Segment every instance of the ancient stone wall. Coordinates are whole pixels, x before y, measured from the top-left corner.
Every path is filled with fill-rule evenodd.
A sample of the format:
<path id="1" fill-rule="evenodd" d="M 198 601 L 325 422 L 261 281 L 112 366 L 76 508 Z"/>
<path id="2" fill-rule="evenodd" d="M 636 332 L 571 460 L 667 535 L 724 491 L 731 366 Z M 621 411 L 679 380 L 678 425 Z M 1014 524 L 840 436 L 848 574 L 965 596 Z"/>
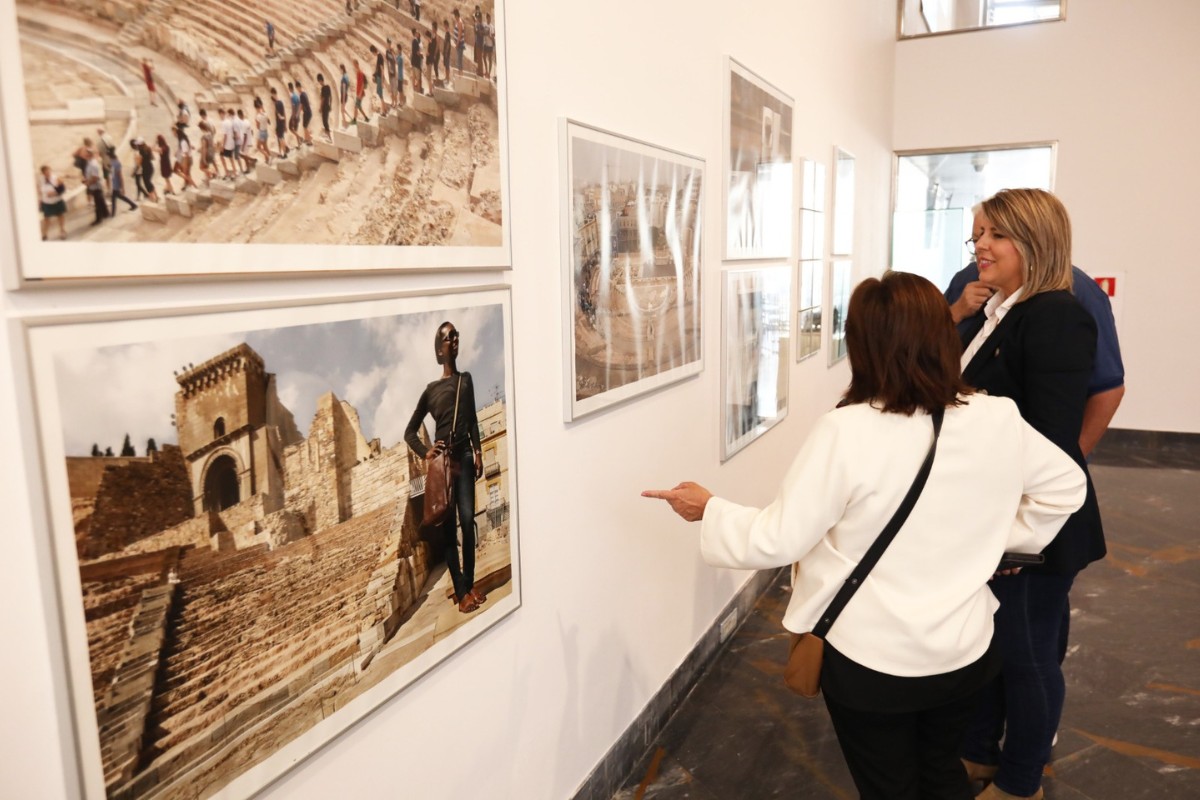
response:
<path id="1" fill-rule="evenodd" d="M 128 556 L 153 553 L 175 547 L 184 547 L 189 546 L 208 550 L 212 545 L 212 535 L 222 527 L 215 512 L 206 512 L 202 516 L 186 520 L 180 524 L 139 540 L 119 550 L 99 556 L 88 565 L 124 558 Z"/>
<path id="2" fill-rule="evenodd" d="M 319 399 L 316 413 L 305 441 L 284 449 L 285 479 L 285 507 L 304 514 L 306 528 L 311 532 L 319 531 L 341 522 L 337 462 L 338 448 L 334 429 L 333 406 L 337 401 L 332 394 L 328 393 Z"/>
<path id="3" fill-rule="evenodd" d="M 171 445 L 166 445 L 147 463 L 131 463 L 105 470 L 97 496 L 96 505 L 87 536 L 79 542 L 81 559 L 90 559 L 122 549 L 134 543 L 180 523 L 192 517 L 191 487 L 180 449 Z"/>
<path id="4" fill-rule="evenodd" d="M 263 495 L 259 494 L 243 500 L 237 504 L 218 512 L 222 529 L 232 535 L 233 546 L 237 549 L 241 549 L 264 543 L 258 535 L 261 528 L 259 523 L 266 517 Z"/>
<path id="5" fill-rule="evenodd" d="M 66 460 L 69 490 L 71 498 L 94 498 L 98 491 L 105 469 L 110 466 L 123 466 L 130 463 L 149 463 L 149 456 L 137 457 L 115 457 L 69 456 Z"/>
<path id="6" fill-rule="evenodd" d="M 402 442 L 394 447 L 369 460 L 360 462 L 349 471 L 350 513 L 355 515 L 372 510 L 407 496 L 409 491 L 408 447 Z"/>

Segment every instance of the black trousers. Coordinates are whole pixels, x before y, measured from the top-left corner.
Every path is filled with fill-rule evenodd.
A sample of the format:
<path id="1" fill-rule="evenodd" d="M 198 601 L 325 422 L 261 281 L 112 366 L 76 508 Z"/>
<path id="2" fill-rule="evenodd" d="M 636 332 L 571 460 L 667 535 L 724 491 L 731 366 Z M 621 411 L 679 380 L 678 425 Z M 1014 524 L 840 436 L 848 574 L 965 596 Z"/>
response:
<path id="1" fill-rule="evenodd" d="M 843 754 L 860 795 L 865 800 L 971 800 L 973 794 L 959 755 L 966 729 L 978 702 L 977 693 L 939 707 L 916 711 L 895 713 L 860 711 L 843 705 L 825 695 L 825 700 Z"/>

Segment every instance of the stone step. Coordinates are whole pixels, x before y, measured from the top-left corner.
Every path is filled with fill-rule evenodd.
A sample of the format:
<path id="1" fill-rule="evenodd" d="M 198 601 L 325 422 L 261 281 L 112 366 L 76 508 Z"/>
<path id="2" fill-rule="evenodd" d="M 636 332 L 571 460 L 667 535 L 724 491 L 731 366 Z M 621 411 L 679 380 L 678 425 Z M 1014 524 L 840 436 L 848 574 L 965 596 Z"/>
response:
<path id="1" fill-rule="evenodd" d="M 188 218 L 192 217 L 192 207 L 181 195 L 165 195 L 165 204 L 168 211 L 172 214 Z"/>
<path id="2" fill-rule="evenodd" d="M 332 133 L 334 145 L 341 150 L 346 152 L 357 153 L 362 152 L 363 146 L 362 140 L 356 135 L 343 131 L 334 130 Z"/>

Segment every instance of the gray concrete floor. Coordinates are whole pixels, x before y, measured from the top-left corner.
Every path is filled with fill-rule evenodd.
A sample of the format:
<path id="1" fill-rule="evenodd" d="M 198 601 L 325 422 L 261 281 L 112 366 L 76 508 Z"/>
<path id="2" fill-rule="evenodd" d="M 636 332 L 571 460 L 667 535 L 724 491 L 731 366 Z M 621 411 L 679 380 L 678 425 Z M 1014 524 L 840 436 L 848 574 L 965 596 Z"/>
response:
<path id="1" fill-rule="evenodd" d="M 1046 800 L 1170 800 L 1200 797 L 1200 459 L 1190 457 L 1156 460 L 1153 455 L 1124 452 L 1097 458 L 1092 473 L 1100 500 L 1110 555 L 1081 573 L 1073 589 L 1071 645 L 1064 667 L 1069 690 L 1058 742 L 1044 780 Z M 786 575 L 769 590 L 628 778 L 615 799 L 756 800 L 760 798 L 856 798 L 822 701 L 801 700 L 784 688 L 781 678 L 786 638 L 779 623 L 789 595 Z"/>

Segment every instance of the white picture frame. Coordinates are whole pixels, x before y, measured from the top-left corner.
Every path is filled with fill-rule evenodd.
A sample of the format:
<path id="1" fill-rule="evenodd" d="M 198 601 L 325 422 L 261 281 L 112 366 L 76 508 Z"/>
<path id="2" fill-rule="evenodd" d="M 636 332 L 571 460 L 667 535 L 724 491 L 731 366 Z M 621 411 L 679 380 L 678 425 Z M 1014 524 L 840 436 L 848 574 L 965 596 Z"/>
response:
<path id="1" fill-rule="evenodd" d="M 564 118 L 560 121 L 561 151 L 564 377 L 564 420 L 569 422 L 692 376 L 703 370 L 703 243 L 705 162 L 699 158 Z"/>
<path id="2" fill-rule="evenodd" d="M 723 334 L 721 419 L 722 433 L 721 461 L 725 462 L 787 417 L 792 339 L 790 333 L 792 295 L 792 267 L 785 265 L 728 269 L 723 272 L 722 325 Z"/>
<path id="3" fill-rule="evenodd" d="M 0 92 L 18 258 L 4 276 L 10 288 L 24 288 L 49 281 L 345 272 L 511 268 L 504 0 L 484 0 L 484 11 L 493 15 L 492 80 L 466 70 L 426 97 L 406 88 L 404 106 L 382 121 L 376 109 L 359 137 L 331 122 L 332 141 L 324 143 L 315 73 L 320 71 L 333 88 L 333 118 L 339 116 L 340 63 L 355 77 L 351 56 L 359 59 L 368 78 L 367 105 L 374 101 L 372 53 L 342 40 L 356 15 L 384 14 L 398 31 L 428 30 L 428 19 L 412 20 L 407 4 L 357 5 L 353 13 L 314 20 L 307 7 L 297 17 L 313 20 L 311 30 L 289 30 L 288 21 L 275 18 L 278 40 L 274 57 L 240 44 L 236 57 L 224 61 L 191 38 L 194 24 L 169 5 L 134 19 L 122 5 L 102 7 L 115 16 L 90 25 L 85 12 L 65 16 L 60 6 L 30 5 L 39 14 L 27 26 L 15 0 L 0 0 L 0 71 L 9 78 Z M 192 116 L 188 134 L 196 150 L 192 173 L 199 189 L 186 191 L 176 176 L 178 194 L 132 212 L 121 204 L 117 215 L 93 228 L 81 174 L 71 166 L 73 149 L 104 126 L 122 163 L 126 195 L 136 200 L 132 140 L 172 132 L 175 97 L 185 99 Z M 256 156 L 249 181 L 216 179 L 206 188 L 199 167 L 199 112 L 226 105 L 243 109 L 253 124 L 252 98 L 258 95 L 269 108 L 268 84 L 287 96 L 286 80 L 303 74 L 310 99 L 314 144 L 268 167 Z M 64 182 L 68 241 L 59 241 L 55 224 L 47 242 L 40 237 L 38 169 L 44 162 Z M 230 22 L 247 28 L 239 33 L 267 50 L 262 9 Z M 159 106 L 151 106 L 141 58 L 149 58 Z M 84 86 L 73 100 L 54 93 L 53 86 Z M 59 80 L 36 74 L 25 77 L 23 58 Z M 211 57 L 211 65 L 184 62 L 184 52 Z M 62 70 L 78 70 L 85 80 L 62 81 Z M 384 36 L 376 25 L 368 35 L 384 50 Z M 408 41 L 404 41 L 404 81 L 409 82 Z M 166 189 L 156 163 L 155 192 Z M 472 59 L 474 37 L 468 33 L 467 59 Z M 178 148 L 172 136 L 166 136 L 173 155 Z"/>
<path id="4" fill-rule="evenodd" d="M 791 257 L 795 172 L 792 161 L 793 141 L 794 102 L 791 97 L 731 57 L 726 56 L 723 77 L 723 177 L 722 183 L 723 237 L 723 257 L 725 261 L 743 260 L 786 259 Z"/>
<path id="5" fill-rule="evenodd" d="M 856 159 L 850 152 L 839 146 L 834 147 L 833 188 L 833 231 L 830 252 L 832 256 L 849 256 L 853 254 L 855 234 L 856 172 Z"/>
<path id="6" fill-rule="evenodd" d="M 830 297 L 828 306 L 830 310 L 828 366 L 832 367 L 846 358 L 845 323 L 852 286 L 852 263 L 849 259 L 835 258 L 830 261 L 830 276 L 828 282 Z"/>
<path id="7" fill-rule="evenodd" d="M 84 798 L 157 796 L 186 781 L 189 791 L 243 798 L 258 791 L 521 606 L 510 292 L 505 286 L 421 294 L 370 295 L 331 302 L 208 306 L 169 311 L 33 317 L 24 321 L 40 439 L 41 481 L 48 517 L 38 535 L 55 567 L 70 698 Z M 476 582 L 487 598 L 477 611 L 461 612 L 444 597 L 448 577 L 430 559 L 434 547 L 415 532 L 424 484 L 421 461 L 394 438 L 429 381 L 441 373 L 432 344 L 445 319 L 456 321 L 463 339 L 458 362 L 475 380 L 484 475 L 476 482 L 476 522 L 480 527 Z M 81 437 L 110 437 L 116 429 L 156 430 L 164 424 L 180 436 L 175 454 L 162 438 L 151 456 L 88 457 Z M 177 515 L 183 522 L 162 531 L 137 537 L 134 522 L 156 515 Z M 220 462 L 244 452 L 274 455 L 222 473 Z M 307 413 L 315 420 L 304 437 L 284 445 Z M 137 624 L 121 628 L 122 603 L 135 603 Z M 128 775 L 108 760 L 133 747 Z M 105 636 L 131 636 L 112 647 Z M 213 409 L 229 407 L 208 427 Z M 197 434 L 213 441 L 193 449 Z M 126 524 L 108 528 L 113 513 Z M 173 383 L 175 415 L 168 418 Z M 269 502 L 283 505 L 264 517 Z"/>

